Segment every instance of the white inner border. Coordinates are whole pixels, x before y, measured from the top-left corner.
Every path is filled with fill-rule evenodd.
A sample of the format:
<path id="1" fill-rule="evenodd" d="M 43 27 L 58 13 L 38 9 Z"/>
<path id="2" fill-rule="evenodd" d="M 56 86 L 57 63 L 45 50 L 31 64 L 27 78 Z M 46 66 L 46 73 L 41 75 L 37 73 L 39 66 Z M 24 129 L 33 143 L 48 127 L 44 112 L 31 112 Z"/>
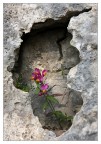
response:
<path id="1" fill-rule="evenodd" d="M 101 91 L 101 67 L 99 66 L 101 62 L 101 47 L 100 49 L 101 45 L 101 11 L 100 13 L 101 9 L 101 0 L 75 0 L 77 1 L 73 0 L 46 0 L 48 1 L 44 0 L 19 0 L 21 1 L 15 0 L 2 0 L 0 3 L 0 69 L 1 67 L 0 72 L 0 144 L 5 143 L 15 144 L 16 143 L 23 143 L 27 144 L 32 143 L 38 143 L 38 144 L 42 142 L 43 143 L 47 143 L 47 141 L 3 141 L 3 3 L 98 3 L 98 77 L 99 75 L 98 84 L 98 112 L 101 108 L 101 95 L 100 97 Z M 89 144 L 92 143 L 96 143 L 101 144 L 101 114 L 99 111 L 98 116 L 98 141 L 48 141 L 48 143 L 58 144 L 59 143 L 64 143 L 68 144 L 66 143 L 71 143 L 78 144 L 85 143 L 85 142 Z"/>

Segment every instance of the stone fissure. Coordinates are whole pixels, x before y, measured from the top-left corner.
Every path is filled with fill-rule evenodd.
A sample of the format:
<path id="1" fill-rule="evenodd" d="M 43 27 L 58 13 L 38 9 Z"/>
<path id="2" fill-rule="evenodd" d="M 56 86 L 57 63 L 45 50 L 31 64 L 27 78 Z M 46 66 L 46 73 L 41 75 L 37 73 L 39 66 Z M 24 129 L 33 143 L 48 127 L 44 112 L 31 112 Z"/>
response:
<path id="1" fill-rule="evenodd" d="M 57 40 L 57 43 L 59 47 L 60 58 L 59 59 L 60 61 L 63 57 L 63 54 L 61 44 L 62 41 L 65 40 L 66 36 L 67 36 L 67 28 L 65 28 L 66 30 L 64 30 L 64 33 L 62 37 Z"/>

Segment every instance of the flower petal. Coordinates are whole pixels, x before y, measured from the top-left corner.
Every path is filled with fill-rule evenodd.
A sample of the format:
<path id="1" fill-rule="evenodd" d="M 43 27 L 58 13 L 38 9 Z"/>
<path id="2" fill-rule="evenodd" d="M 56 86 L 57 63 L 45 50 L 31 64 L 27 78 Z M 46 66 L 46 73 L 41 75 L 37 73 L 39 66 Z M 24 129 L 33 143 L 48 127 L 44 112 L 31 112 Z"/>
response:
<path id="1" fill-rule="evenodd" d="M 42 92 L 43 90 L 47 90 L 49 86 L 47 85 L 49 84 L 43 84 L 41 87 Z"/>
<path id="2" fill-rule="evenodd" d="M 33 73 L 40 75 L 41 75 L 41 73 L 39 69 L 37 68 L 35 68 L 35 72 Z"/>
<path id="3" fill-rule="evenodd" d="M 42 73 L 43 78 L 47 73 L 48 71 L 47 70 L 43 70 Z"/>

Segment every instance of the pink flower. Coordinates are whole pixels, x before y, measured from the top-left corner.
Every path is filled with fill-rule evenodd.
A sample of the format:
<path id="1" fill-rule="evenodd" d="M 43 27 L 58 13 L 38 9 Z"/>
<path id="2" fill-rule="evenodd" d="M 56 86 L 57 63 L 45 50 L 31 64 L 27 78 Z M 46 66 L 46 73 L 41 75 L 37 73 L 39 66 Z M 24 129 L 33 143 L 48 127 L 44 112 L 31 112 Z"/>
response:
<path id="1" fill-rule="evenodd" d="M 35 80 L 37 82 L 42 82 L 43 80 L 43 76 L 41 74 L 40 70 L 37 68 L 35 68 L 35 70 L 32 74 L 31 80 Z"/>
<path id="2" fill-rule="evenodd" d="M 43 93 L 47 93 L 46 92 L 49 86 L 47 85 L 49 84 L 44 84 L 41 86 L 41 90 Z"/>
<path id="3" fill-rule="evenodd" d="M 43 77 L 38 75 L 36 79 L 35 78 L 36 82 L 42 82 L 43 81 Z"/>
<path id="4" fill-rule="evenodd" d="M 41 73 L 39 69 L 37 68 L 35 68 L 35 70 L 34 74 L 39 75 L 41 75 Z"/>
<path id="5" fill-rule="evenodd" d="M 32 74 L 31 80 L 35 80 L 37 82 L 43 82 L 43 78 L 46 74 L 47 72 L 47 70 L 43 70 L 41 75 L 40 69 L 36 68 L 35 69 L 35 70 Z"/>
<path id="6" fill-rule="evenodd" d="M 47 73 L 48 71 L 47 70 L 43 70 L 42 73 L 43 78 Z"/>

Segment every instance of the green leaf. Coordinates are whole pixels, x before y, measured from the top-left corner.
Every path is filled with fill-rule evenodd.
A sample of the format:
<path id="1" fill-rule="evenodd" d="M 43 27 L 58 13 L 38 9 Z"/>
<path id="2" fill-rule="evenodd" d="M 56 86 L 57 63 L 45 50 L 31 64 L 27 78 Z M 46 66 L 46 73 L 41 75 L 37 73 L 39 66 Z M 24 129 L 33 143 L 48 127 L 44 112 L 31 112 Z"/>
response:
<path id="1" fill-rule="evenodd" d="M 37 87 L 40 89 L 41 86 L 40 85 L 37 81 L 36 83 Z"/>
<path id="2" fill-rule="evenodd" d="M 73 120 L 73 116 L 66 116 L 67 118 L 67 120 Z"/>
<path id="3" fill-rule="evenodd" d="M 68 116 L 64 114 L 60 111 L 54 111 L 54 113 L 53 114 L 57 116 L 60 121 L 66 121 L 71 120 L 72 121 L 73 120 L 73 116 Z"/>
<path id="4" fill-rule="evenodd" d="M 59 117 L 63 117 L 63 113 L 60 111 L 54 111 L 54 114 L 58 116 Z"/>
<path id="5" fill-rule="evenodd" d="M 34 92 L 36 95 L 39 94 L 40 90 L 38 87 L 34 90 L 36 91 Z"/>
<path id="6" fill-rule="evenodd" d="M 59 120 L 59 121 L 63 122 L 61 121 L 66 121 L 66 118 L 64 114 L 60 111 L 54 111 L 54 113 L 53 113 Z"/>
<path id="7" fill-rule="evenodd" d="M 46 98 L 53 103 L 59 103 L 57 99 L 55 98 L 53 97 L 55 96 L 47 96 Z"/>
<path id="8" fill-rule="evenodd" d="M 42 109 L 45 110 L 49 107 L 49 105 L 47 101 L 42 105 Z"/>

